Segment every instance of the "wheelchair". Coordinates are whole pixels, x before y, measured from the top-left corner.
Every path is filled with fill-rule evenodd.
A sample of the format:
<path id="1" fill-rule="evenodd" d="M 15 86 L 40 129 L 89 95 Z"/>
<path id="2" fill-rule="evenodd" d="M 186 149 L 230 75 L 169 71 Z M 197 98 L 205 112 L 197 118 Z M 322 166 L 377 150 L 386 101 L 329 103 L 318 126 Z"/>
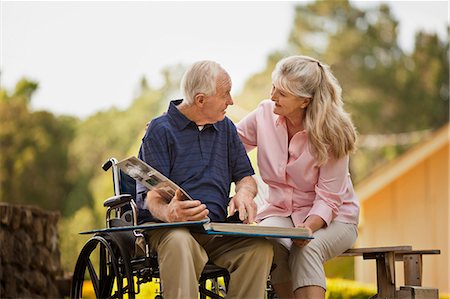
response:
<path id="1" fill-rule="evenodd" d="M 91 281 L 96 298 L 134 298 L 141 290 L 141 285 L 153 281 L 160 285 L 156 294 L 155 299 L 162 299 L 164 295 L 163 284 L 160 279 L 157 257 L 155 253 L 150 251 L 147 243 L 144 252 L 137 250 L 135 245 L 137 238 L 145 238 L 141 232 L 134 230 L 127 231 L 99 232 L 92 236 L 86 243 L 79 254 L 75 267 L 72 280 L 70 298 L 83 298 L 83 287 L 87 287 L 87 281 Z M 114 192 L 113 196 L 103 202 L 106 209 L 106 228 L 134 226 L 146 221 L 139 216 L 146 214 L 146 210 L 138 210 L 134 200 L 135 196 L 135 181 L 116 166 L 118 161 L 114 158 L 110 158 L 102 167 L 104 171 L 112 170 Z M 199 281 L 199 298 L 225 298 L 227 286 L 230 278 L 227 270 L 209 263 L 205 267 Z"/>

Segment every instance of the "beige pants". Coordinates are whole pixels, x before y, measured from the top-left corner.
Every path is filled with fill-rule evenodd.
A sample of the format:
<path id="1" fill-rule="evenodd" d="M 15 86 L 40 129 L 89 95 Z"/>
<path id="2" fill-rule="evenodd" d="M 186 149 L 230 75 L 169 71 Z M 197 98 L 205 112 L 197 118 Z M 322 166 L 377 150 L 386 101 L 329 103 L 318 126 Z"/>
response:
<path id="1" fill-rule="evenodd" d="M 328 227 L 320 229 L 313 234 L 314 238 L 305 247 L 300 248 L 294 244 L 283 242 L 284 240 L 272 240 L 274 247 L 274 263 L 276 266 L 271 275 L 271 280 L 273 284 L 292 281 L 293 291 L 301 287 L 313 285 L 323 287 L 326 291 L 326 279 L 323 264 L 328 260 L 339 255 L 348 249 L 352 247 L 357 237 L 357 225 L 334 221 Z M 271 217 L 265 223 L 265 225 L 280 223 L 284 223 L 284 219 L 275 219 L 269 220 Z"/>
<path id="2" fill-rule="evenodd" d="M 198 298 L 198 280 L 204 267 L 209 260 L 220 267 L 226 268 L 230 274 L 230 280 L 227 292 L 227 298 L 264 298 L 264 294 L 267 280 L 272 263 L 273 253 L 273 245 L 265 239 L 256 238 L 216 237 L 200 234 L 191 234 L 186 228 L 170 228 L 156 230 L 148 232 L 148 239 L 151 249 L 157 252 L 161 278 L 163 285 L 163 295 L 165 299 L 180 298 Z"/>

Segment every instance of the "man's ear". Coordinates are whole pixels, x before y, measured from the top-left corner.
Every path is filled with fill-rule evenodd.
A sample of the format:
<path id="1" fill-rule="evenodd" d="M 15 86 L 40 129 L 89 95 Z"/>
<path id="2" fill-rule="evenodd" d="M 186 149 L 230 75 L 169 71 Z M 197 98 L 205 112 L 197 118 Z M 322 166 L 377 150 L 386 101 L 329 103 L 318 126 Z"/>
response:
<path id="1" fill-rule="evenodd" d="M 201 93 L 197 94 L 196 94 L 194 98 L 194 101 L 196 105 L 203 106 L 203 105 L 205 101 L 205 94 Z"/>

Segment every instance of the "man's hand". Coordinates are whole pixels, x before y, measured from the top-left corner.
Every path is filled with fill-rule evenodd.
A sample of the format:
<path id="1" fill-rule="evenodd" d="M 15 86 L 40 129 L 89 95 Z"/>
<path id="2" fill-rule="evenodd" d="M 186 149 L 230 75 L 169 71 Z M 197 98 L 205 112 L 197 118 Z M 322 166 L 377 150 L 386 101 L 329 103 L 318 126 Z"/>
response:
<path id="1" fill-rule="evenodd" d="M 206 205 L 201 203 L 199 200 L 187 200 L 183 199 L 183 193 L 178 189 L 175 194 L 175 195 L 169 203 L 167 207 L 166 218 L 167 222 L 172 222 L 193 221 L 205 219 L 209 212 L 206 208 Z"/>
<path id="2" fill-rule="evenodd" d="M 168 204 L 163 202 L 159 195 L 156 191 L 149 191 L 147 195 L 148 197 L 154 200 L 147 200 L 148 208 L 154 216 L 163 221 L 168 222 L 199 221 L 206 218 L 209 213 L 208 209 L 206 209 L 206 205 L 202 204 L 199 200 L 185 200 L 183 193 L 179 190 L 177 190 L 174 196 Z M 159 196 L 159 200 L 157 199 Z"/>
<path id="3" fill-rule="evenodd" d="M 248 176 L 249 177 L 245 177 L 236 183 L 236 193 L 234 197 L 230 200 L 229 207 L 229 212 L 230 216 L 234 215 L 236 211 L 238 211 L 240 220 L 246 223 L 254 223 L 257 210 L 256 204 L 253 199 L 256 195 L 257 191 L 256 183 L 252 177 Z"/>

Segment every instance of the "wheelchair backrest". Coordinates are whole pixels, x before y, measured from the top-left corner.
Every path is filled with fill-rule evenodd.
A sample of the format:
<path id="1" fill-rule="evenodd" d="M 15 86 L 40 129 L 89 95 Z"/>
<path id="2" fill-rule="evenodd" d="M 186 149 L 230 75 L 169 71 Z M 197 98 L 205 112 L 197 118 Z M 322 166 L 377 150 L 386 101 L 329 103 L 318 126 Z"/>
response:
<path id="1" fill-rule="evenodd" d="M 134 200 L 136 196 L 135 180 L 130 177 L 125 173 L 120 170 L 117 166 L 118 161 L 114 158 L 111 158 L 102 165 L 102 169 L 105 171 L 111 170 L 112 175 L 114 196 L 105 201 L 104 205 L 108 207 L 106 218 L 107 226 L 111 227 L 133 225 L 137 225 L 137 208 Z M 116 217 L 111 217 L 113 213 Z"/>
<path id="2" fill-rule="evenodd" d="M 130 194 L 133 200 L 131 204 L 124 205 L 120 208 L 119 213 L 121 220 L 116 224 L 116 219 L 111 222 L 112 226 L 119 226 L 119 224 L 123 225 L 122 221 L 133 222 L 129 215 L 136 216 L 134 223 L 141 224 L 147 222 L 159 222 L 159 220 L 153 217 L 150 212 L 146 209 L 138 209 L 135 204 L 136 196 L 136 181 L 128 175 L 120 170 L 117 166 L 118 161 L 114 158 L 111 158 L 103 164 L 102 167 L 104 171 L 108 171 L 111 167 L 113 180 L 114 194 L 116 196 L 123 194 Z M 135 209 L 137 215 L 134 215 L 132 205 L 134 205 Z M 132 226 L 132 223 L 128 224 Z"/>
<path id="3" fill-rule="evenodd" d="M 120 173 L 119 178 L 120 194 L 130 194 L 134 200 L 135 198 L 136 200 L 136 181 L 128 175 L 120 170 L 119 169 Z"/>

